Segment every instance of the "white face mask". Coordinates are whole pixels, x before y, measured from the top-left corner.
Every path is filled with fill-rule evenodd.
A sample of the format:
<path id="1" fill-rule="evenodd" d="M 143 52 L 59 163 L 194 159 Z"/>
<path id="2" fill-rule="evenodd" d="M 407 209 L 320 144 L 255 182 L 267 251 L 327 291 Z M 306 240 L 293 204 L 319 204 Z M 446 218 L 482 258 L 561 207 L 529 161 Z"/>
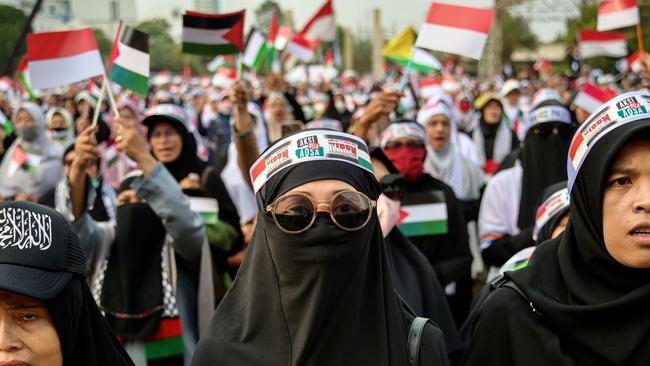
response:
<path id="1" fill-rule="evenodd" d="M 400 209 L 401 203 L 400 201 L 392 200 L 382 193 L 379 197 L 377 201 L 377 212 L 384 239 L 396 225 L 400 217 Z"/>

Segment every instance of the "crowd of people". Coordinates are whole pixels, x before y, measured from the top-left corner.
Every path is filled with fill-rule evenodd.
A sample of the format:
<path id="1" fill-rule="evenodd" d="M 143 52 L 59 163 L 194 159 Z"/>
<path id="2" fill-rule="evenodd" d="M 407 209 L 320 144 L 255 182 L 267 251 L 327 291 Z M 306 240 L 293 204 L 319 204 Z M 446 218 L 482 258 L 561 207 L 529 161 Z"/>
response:
<path id="1" fill-rule="evenodd" d="M 0 227 L 0 364 L 25 365 L 646 365 L 650 357 L 650 166 L 646 157 L 650 152 L 650 55 L 643 56 L 644 74 L 625 73 L 616 78 L 587 71 L 579 75 L 543 77 L 531 72 L 482 80 L 452 67 L 434 90 L 421 90 L 415 85 L 399 91 L 397 74 L 379 80 L 347 70 L 338 79 L 289 83 L 282 74 L 245 74 L 228 85 L 211 85 L 200 80 L 176 78 L 151 86 L 147 98 L 116 87 L 116 106 L 87 91 L 85 82 L 42 92 L 37 100 L 29 100 L 19 88 L 7 88 L 0 96 Z M 587 83 L 616 96 L 596 109 L 576 98 Z"/>

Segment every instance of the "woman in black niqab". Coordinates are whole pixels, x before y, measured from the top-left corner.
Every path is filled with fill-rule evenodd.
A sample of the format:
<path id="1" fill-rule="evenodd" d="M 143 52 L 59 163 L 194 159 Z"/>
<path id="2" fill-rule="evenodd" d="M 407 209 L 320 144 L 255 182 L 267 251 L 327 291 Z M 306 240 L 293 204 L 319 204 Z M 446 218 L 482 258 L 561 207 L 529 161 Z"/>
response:
<path id="1" fill-rule="evenodd" d="M 44 301 L 46 307 L 56 328 L 60 340 L 64 363 L 64 366 L 130 366 L 134 365 L 114 334 L 110 331 L 89 290 L 83 279 L 74 276 L 61 293 L 53 299 Z"/>
<path id="2" fill-rule="evenodd" d="M 650 115 L 644 113 L 622 123 L 614 117 L 617 111 L 624 111 L 628 98 L 635 97 L 639 102 L 635 110 L 648 109 L 649 93 L 627 93 L 609 102 L 582 125 L 574 140 L 582 133 L 600 121 L 608 131 L 604 133 L 596 127 L 591 130 L 600 135 L 591 145 L 571 187 L 572 161 L 577 154 L 569 154 L 570 220 L 564 234 L 537 247 L 527 267 L 517 271 L 505 273 L 506 278 L 518 286 L 527 299 L 508 288 L 499 288 L 492 293 L 481 310 L 472 342 L 464 360 L 464 365 L 500 364 L 506 365 L 647 365 L 650 358 L 650 269 L 634 269 L 617 262 L 606 249 L 603 231 L 603 197 L 612 162 L 625 145 L 636 140 L 650 140 Z M 534 315 L 527 303 L 531 304 L 540 315 Z M 602 118 L 605 113 L 613 122 L 609 123 Z"/>
<path id="3" fill-rule="evenodd" d="M 408 365 L 407 334 L 414 316 L 395 293 L 377 214 L 373 209 L 369 223 L 360 230 L 349 232 L 338 228 L 326 213 L 319 212 L 313 226 L 300 235 L 286 234 L 277 227 L 271 215 L 265 212 L 265 207 L 286 192 L 305 183 L 327 179 L 336 179 L 347 183 L 373 200 L 378 198 L 380 189 L 372 174 L 352 164 L 333 160 L 317 160 L 291 165 L 276 173 L 257 192 L 258 214 L 257 225 L 245 259 L 232 287 L 218 308 L 207 332 L 200 340 L 193 361 L 194 366 L 213 365 Z M 428 324 L 424 330 L 420 351 L 420 364 L 444 364 L 446 353 L 441 333 L 435 326 Z M 300 133 L 319 133 L 329 135 L 333 131 L 309 130 Z M 282 139 L 269 149 L 281 148 L 286 139 Z M 368 150 L 360 141 L 357 148 Z"/>

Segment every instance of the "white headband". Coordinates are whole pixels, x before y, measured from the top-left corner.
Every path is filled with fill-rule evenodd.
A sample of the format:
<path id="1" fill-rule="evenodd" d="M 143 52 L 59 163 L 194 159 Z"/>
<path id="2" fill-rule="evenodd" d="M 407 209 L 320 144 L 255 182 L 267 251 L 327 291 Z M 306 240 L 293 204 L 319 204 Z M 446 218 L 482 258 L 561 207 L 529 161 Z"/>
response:
<path id="1" fill-rule="evenodd" d="M 631 122 L 650 119 L 650 93 L 646 92 L 630 92 L 618 96 L 605 103 L 598 111 L 594 113 L 583 123 L 575 134 L 570 145 L 567 163 L 568 190 L 570 193 L 580 168 L 586 159 L 590 151 L 598 142 L 601 138 L 617 128 Z"/>
<path id="2" fill-rule="evenodd" d="M 367 146 L 363 140 L 350 134 L 328 130 L 306 130 L 282 139 L 260 156 L 250 169 L 250 177 L 256 194 L 271 177 L 286 168 L 301 163 L 306 163 L 326 160 L 343 162 L 354 165 L 374 175 Z"/>

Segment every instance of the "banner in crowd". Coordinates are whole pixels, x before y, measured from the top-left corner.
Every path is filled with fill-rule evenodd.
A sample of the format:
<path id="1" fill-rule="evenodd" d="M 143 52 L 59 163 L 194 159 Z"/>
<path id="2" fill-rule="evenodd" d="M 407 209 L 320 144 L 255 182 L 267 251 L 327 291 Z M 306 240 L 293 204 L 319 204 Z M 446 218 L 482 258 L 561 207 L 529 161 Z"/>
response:
<path id="1" fill-rule="evenodd" d="M 187 11 L 183 16 L 183 31 L 182 38 L 183 44 L 182 48 L 184 53 L 207 55 L 233 54 L 241 52 L 244 47 L 244 42 L 243 31 L 245 11 L 243 10 L 238 12 L 226 14 L 209 14 Z"/>
<path id="2" fill-rule="evenodd" d="M 28 67 L 31 84 L 34 89 L 47 89 L 78 82 L 104 73 L 104 68 L 94 35 L 90 28 L 79 29 L 81 30 L 27 34 Z"/>
<path id="3" fill-rule="evenodd" d="M 432 50 L 455 54 L 478 60 L 481 58 L 491 25 L 495 16 L 494 10 L 436 3 L 434 2 L 429 9 L 426 19 L 420 30 L 415 46 Z"/>
<path id="4" fill-rule="evenodd" d="M 639 10 L 636 0 L 601 0 L 598 7 L 597 30 L 600 31 L 604 31 L 631 26 L 639 23 Z"/>
<path id="5" fill-rule="evenodd" d="M 600 32 L 592 30 L 580 30 L 578 36 L 579 53 L 583 59 L 597 56 L 622 57 L 627 55 L 627 42 L 625 33 L 611 32 Z"/>

